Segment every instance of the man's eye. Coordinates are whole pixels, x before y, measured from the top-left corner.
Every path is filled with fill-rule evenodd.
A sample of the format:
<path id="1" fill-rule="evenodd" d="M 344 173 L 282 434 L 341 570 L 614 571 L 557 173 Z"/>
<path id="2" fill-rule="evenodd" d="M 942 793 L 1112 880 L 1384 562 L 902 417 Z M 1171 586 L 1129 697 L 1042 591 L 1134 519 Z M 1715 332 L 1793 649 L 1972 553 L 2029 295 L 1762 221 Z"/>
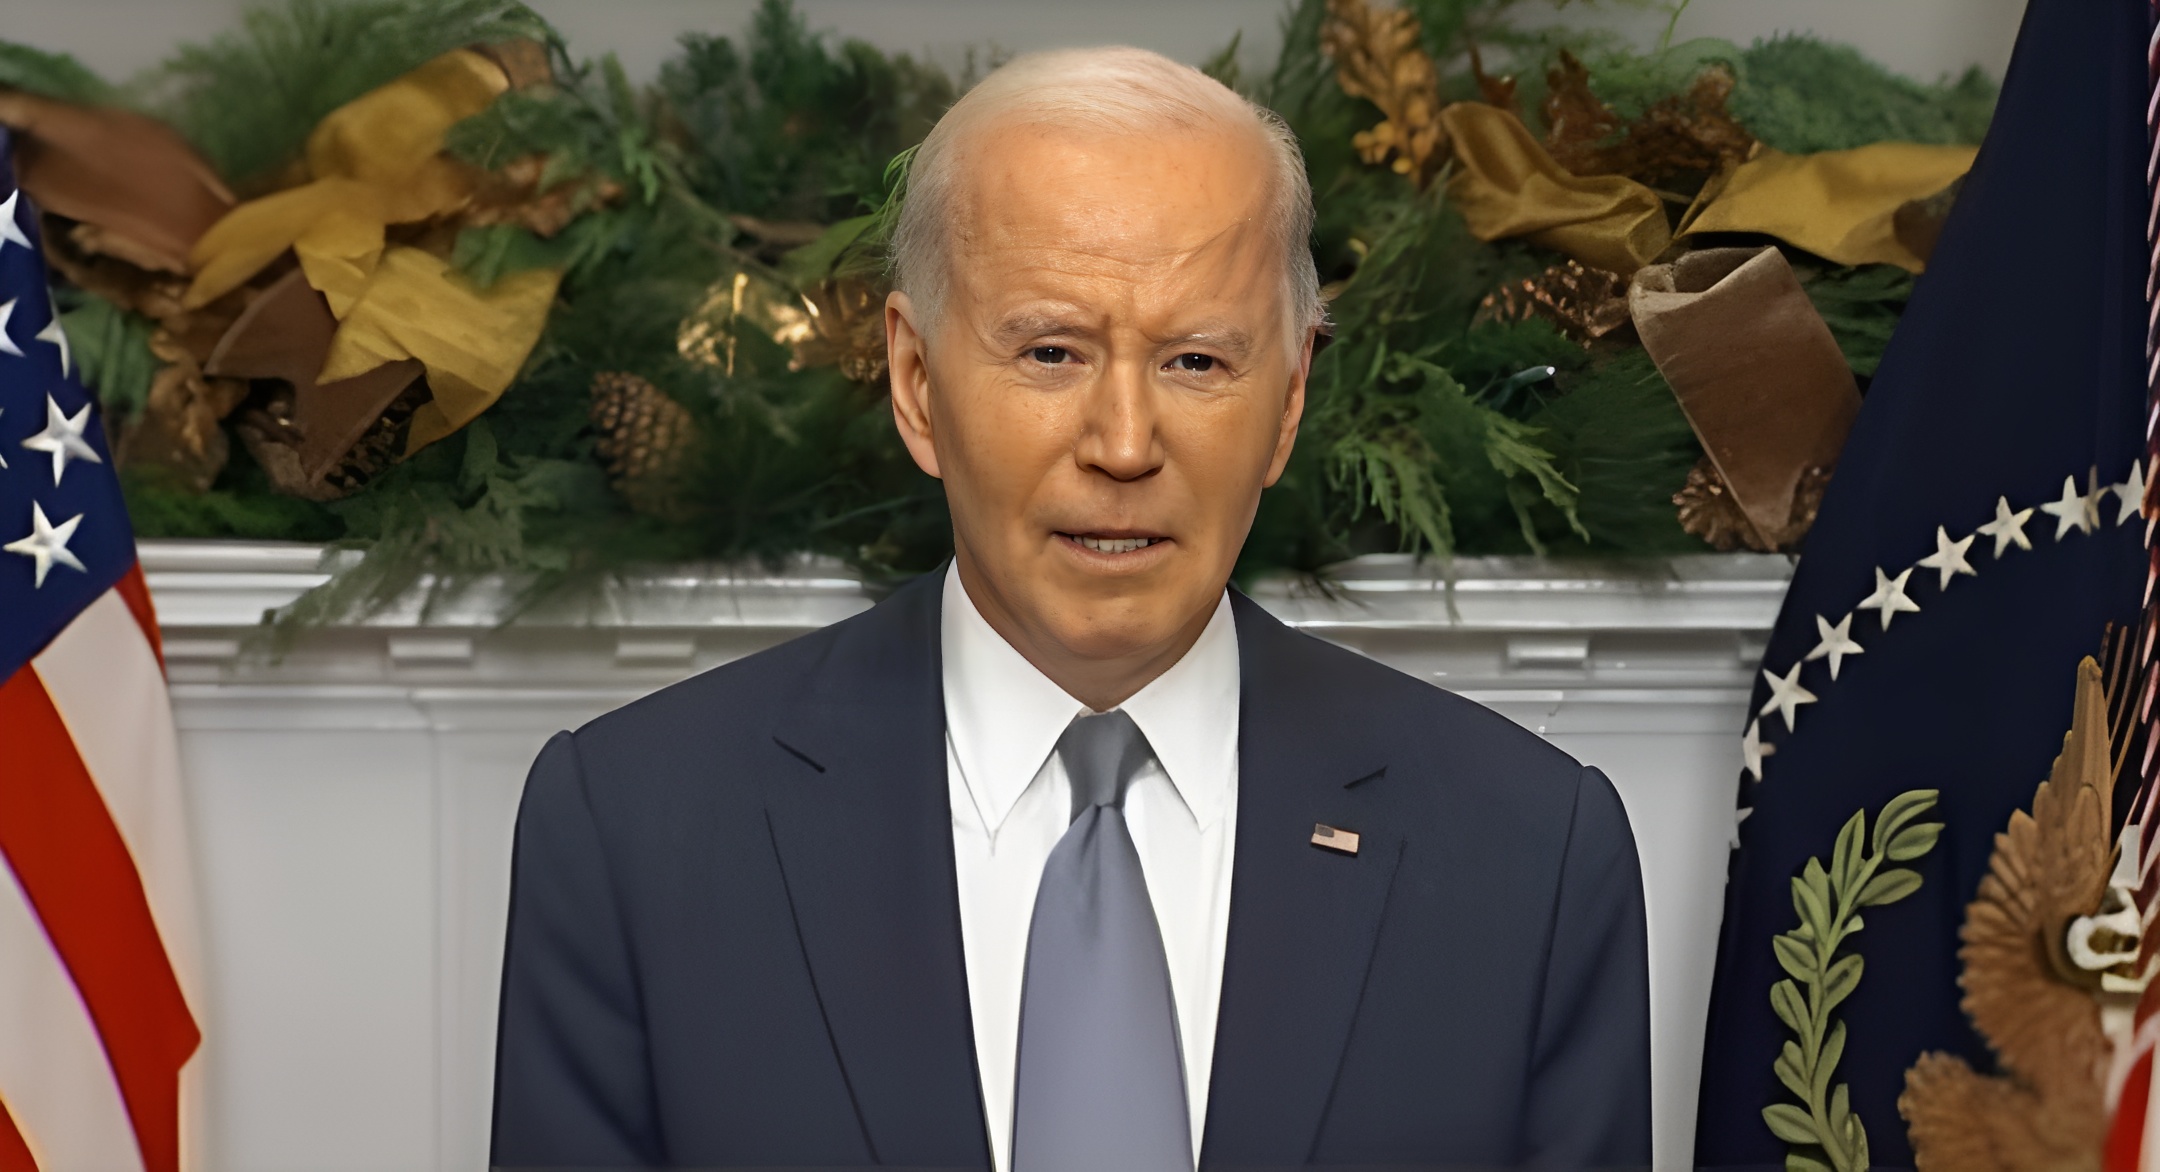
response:
<path id="1" fill-rule="evenodd" d="M 1030 351 L 1030 356 L 1039 363 L 1054 365 L 1064 363 L 1070 356 L 1069 351 L 1065 348 L 1053 346 L 1037 346 Z"/>
<path id="2" fill-rule="evenodd" d="M 1210 355 L 1195 353 L 1187 353 L 1179 356 L 1172 361 L 1178 370 L 1189 373 L 1205 373 L 1214 369 L 1217 361 Z"/>

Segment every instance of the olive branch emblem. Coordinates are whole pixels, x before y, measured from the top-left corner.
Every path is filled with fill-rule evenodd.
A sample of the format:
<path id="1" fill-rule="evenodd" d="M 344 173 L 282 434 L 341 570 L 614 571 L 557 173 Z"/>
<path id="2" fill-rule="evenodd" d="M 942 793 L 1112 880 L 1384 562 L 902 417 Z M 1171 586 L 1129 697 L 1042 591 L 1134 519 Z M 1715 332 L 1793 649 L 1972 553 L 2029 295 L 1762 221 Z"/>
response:
<path id="1" fill-rule="evenodd" d="M 1865 1126 L 1850 1109 L 1847 1083 L 1830 1084 L 1846 1043 L 1846 1026 L 1831 1013 L 1857 989 L 1865 966 L 1861 955 L 1837 956 L 1841 945 L 1864 927 L 1859 909 L 1890 904 L 1906 898 L 1923 885 L 1918 871 L 1883 864 L 1917 860 L 1932 850 L 1944 825 L 1938 822 L 1913 822 L 1936 804 L 1939 790 L 1904 791 L 1884 805 L 1869 836 L 1865 809 L 1856 812 L 1839 831 L 1828 870 L 1813 856 L 1791 884 L 1799 926 L 1772 939 L 1778 963 L 1790 976 L 1771 987 L 1770 1000 L 1776 1015 L 1798 1038 L 1786 1041 L 1774 1065 L 1775 1076 L 1801 1103 L 1774 1103 L 1761 1112 L 1771 1131 L 1788 1145 L 1787 1172 L 1864 1172 L 1870 1166 Z"/>

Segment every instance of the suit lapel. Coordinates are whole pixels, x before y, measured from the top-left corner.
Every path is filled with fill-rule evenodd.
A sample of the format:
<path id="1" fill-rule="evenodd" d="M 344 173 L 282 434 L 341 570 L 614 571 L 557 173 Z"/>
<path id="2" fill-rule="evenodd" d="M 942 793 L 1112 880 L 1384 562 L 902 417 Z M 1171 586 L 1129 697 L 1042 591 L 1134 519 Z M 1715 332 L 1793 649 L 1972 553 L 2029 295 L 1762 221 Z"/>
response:
<path id="1" fill-rule="evenodd" d="M 989 1155 L 976 1068 L 958 909 L 945 759 L 938 613 L 942 575 L 932 574 L 910 585 L 840 634 L 803 694 L 774 731 L 775 740 L 794 757 L 767 788 L 767 816 L 805 958 L 873 1160 L 882 1163 L 988 1167 Z"/>
<path id="2" fill-rule="evenodd" d="M 1370 747 L 1355 744 L 1325 713 L 1324 683 L 1305 662 L 1310 645 L 1242 596 L 1234 596 L 1242 673 L 1238 803 L 1230 920 L 1203 1151 L 1203 1166 L 1294 1166 L 1311 1156 L 1354 1019 L 1389 889 L 1403 849 L 1402 837 L 1378 821 L 1375 794 L 1385 783 L 1385 761 Z M 1316 822 L 1360 833 L 1359 852 L 1349 856 L 1310 845 Z"/>

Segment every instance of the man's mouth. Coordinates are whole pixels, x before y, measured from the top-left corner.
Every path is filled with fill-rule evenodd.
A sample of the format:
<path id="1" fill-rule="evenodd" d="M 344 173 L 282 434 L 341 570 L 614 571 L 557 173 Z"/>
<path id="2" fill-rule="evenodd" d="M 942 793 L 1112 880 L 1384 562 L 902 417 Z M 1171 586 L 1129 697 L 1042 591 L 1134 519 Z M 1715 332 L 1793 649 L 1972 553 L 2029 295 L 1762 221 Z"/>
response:
<path id="1" fill-rule="evenodd" d="M 1165 540 L 1161 537 L 1143 536 L 1127 537 L 1066 533 L 1061 535 L 1091 551 L 1107 554 L 1121 554 L 1133 552 Z"/>

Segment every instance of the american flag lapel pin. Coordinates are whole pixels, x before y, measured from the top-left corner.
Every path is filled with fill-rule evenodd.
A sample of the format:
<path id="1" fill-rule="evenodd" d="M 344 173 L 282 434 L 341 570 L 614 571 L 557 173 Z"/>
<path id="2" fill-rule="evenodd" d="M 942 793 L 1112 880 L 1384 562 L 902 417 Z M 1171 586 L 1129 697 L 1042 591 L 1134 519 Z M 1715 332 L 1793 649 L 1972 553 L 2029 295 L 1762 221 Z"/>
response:
<path id="1" fill-rule="evenodd" d="M 1356 832 L 1321 824 L 1315 824 L 1310 840 L 1312 845 L 1347 855 L 1354 856 L 1359 852 L 1360 835 Z"/>

